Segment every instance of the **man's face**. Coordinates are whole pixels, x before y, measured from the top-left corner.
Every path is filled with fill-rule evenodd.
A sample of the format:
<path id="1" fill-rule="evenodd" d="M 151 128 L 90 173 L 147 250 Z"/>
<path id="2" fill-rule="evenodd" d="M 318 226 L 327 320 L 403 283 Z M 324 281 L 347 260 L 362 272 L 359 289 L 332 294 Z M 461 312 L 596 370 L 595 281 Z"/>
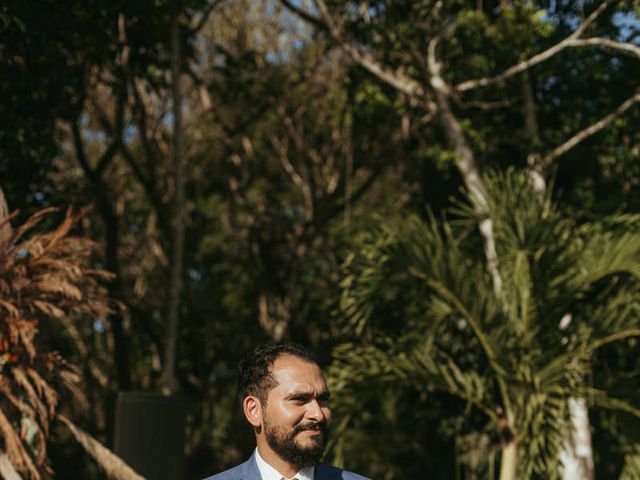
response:
<path id="1" fill-rule="evenodd" d="M 270 447 L 282 458 L 291 464 L 303 467 L 315 465 L 322 455 L 331 418 L 331 411 L 329 405 L 329 393 L 322 373 L 319 367 L 312 363 L 290 355 L 283 355 L 274 362 L 271 373 L 278 385 L 269 392 L 263 416 L 263 426 L 266 440 Z"/>

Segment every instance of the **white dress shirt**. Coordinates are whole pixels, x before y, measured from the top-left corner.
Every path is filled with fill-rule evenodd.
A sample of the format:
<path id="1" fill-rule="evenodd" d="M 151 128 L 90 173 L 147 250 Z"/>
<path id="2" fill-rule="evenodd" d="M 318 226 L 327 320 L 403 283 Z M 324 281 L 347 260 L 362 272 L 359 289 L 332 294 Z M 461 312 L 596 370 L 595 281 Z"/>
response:
<path id="1" fill-rule="evenodd" d="M 284 476 L 268 463 L 261 457 L 257 448 L 256 447 L 255 456 L 258 469 L 262 480 L 291 480 L 295 479 L 300 480 L 314 480 L 314 475 L 315 467 L 307 467 L 302 469 L 289 479 L 290 478 Z"/>

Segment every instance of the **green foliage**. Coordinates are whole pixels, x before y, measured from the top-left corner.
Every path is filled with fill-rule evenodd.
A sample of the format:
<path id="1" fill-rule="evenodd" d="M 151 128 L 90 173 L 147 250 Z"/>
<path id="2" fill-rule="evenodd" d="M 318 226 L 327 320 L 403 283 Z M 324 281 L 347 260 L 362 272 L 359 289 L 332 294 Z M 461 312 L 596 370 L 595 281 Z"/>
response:
<path id="1" fill-rule="evenodd" d="M 453 479 L 457 473 L 485 479 L 502 448 L 515 436 L 524 455 L 521 473 L 555 471 L 569 397 L 576 394 L 590 398 L 599 478 L 618 475 L 626 455 L 631 477 L 638 441 L 632 434 L 637 394 L 638 344 L 612 341 L 633 335 L 638 327 L 637 248 L 640 173 L 637 107 L 554 162 L 555 182 L 541 198 L 531 192 L 526 174 L 494 173 L 485 178 L 504 288 L 496 295 L 486 270 L 477 223 L 484 221 L 465 201 L 456 157 L 437 118 L 420 102 L 400 94 L 351 61 L 327 36 L 288 12 L 278 1 L 181 1 L 185 109 L 187 226 L 178 372 L 181 390 L 192 398 L 189 425 L 189 477 L 202 477 L 239 461 L 254 446 L 234 401 L 233 366 L 246 349 L 274 335 L 266 320 L 281 322 L 284 337 L 315 345 L 325 363 L 337 343 L 332 381 L 337 389 L 335 458 L 373 478 L 422 478 L 426 467 L 436 478 Z M 120 273 L 112 288 L 127 309 L 122 322 L 130 346 L 133 387 L 156 389 L 164 338 L 171 202 L 169 28 L 176 3 L 162 0 L 29 3 L 9 0 L 0 7 L 0 176 L 12 205 L 28 211 L 36 204 L 96 204 L 81 228 L 103 247 L 95 262 Z M 598 2 L 461 1 L 327 1 L 346 37 L 391 70 L 407 75 L 430 92 L 425 53 L 429 40 L 439 35 L 443 78 L 452 88 L 451 105 L 482 172 L 525 167 L 529 153 L 546 153 L 614 109 L 635 90 L 640 73 L 636 57 L 601 47 L 569 48 L 526 72 L 486 88 L 456 93 L 458 82 L 496 74 L 564 39 Z M 110 399 L 117 387 L 112 366 L 118 355 L 109 321 L 98 330 L 84 329 L 60 348 L 84 368 L 92 410 L 86 416 L 90 430 L 109 439 Z M 612 2 L 586 34 L 638 43 L 638 1 Z M 77 120 L 91 171 L 104 166 L 99 183 L 82 167 L 70 128 Z M 525 88 L 531 91 L 539 133 L 530 132 L 523 114 Z M 116 140 L 119 108 L 124 133 Z"/>
<path id="2" fill-rule="evenodd" d="M 640 242 L 637 217 L 612 218 L 597 224 L 578 224 L 564 217 L 548 196 L 541 197 L 531 188 L 527 172 L 510 172 L 486 176 L 500 270 L 504 282 L 501 291 L 494 293 L 473 226 L 480 220 L 474 210 L 461 204 L 455 211 L 457 221 L 437 221 L 432 214 L 424 221 L 414 216 L 394 223 L 384 222 L 362 240 L 344 264 L 341 307 L 355 333 L 355 340 L 335 350 L 332 379 L 345 415 L 358 415 L 358 389 L 395 382 L 430 392 L 442 392 L 460 399 L 486 417 L 484 426 L 505 444 L 515 437 L 520 452 L 519 477 L 556 478 L 567 422 L 568 398 L 587 394 L 584 385 L 594 350 L 610 342 L 640 334 L 640 296 L 638 292 Z M 380 317 L 397 307 L 402 325 L 394 327 L 393 339 L 375 340 L 388 331 Z M 608 400 L 610 407 L 624 408 L 623 402 Z"/>

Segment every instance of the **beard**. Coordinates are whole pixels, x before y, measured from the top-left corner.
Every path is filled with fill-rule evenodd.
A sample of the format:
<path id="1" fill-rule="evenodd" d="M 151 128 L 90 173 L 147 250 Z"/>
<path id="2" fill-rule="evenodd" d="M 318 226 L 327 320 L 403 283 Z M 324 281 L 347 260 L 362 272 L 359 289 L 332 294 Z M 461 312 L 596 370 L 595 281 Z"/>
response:
<path id="1" fill-rule="evenodd" d="M 289 432 L 282 427 L 271 425 L 266 418 L 264 424 L 265 437 L 267 442 L 273 451 L 278 454 L 281 458 L 291 464 L 302 468 L 314 466 L 319 462 L 323 454 L 326 439 L 328 432 L 328 427 L 326 422 L 302 422 L 297 425 Z M 310 445 L 302 445 L 295 439 L 300 432 L 311 429 L 317 429 L 317 435 L 310 436 Z"/>

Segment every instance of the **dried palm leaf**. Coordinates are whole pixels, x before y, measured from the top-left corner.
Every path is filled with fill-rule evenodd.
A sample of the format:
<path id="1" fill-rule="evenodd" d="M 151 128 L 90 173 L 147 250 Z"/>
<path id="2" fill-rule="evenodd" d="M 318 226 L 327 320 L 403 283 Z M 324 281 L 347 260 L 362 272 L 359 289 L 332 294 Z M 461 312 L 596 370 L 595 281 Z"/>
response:
<path id="1" fill-rule="evenodd" d="M 70 420 L 63 416 L 59 415 L 58 417 L 69 429 L 80 444 L 103 469 L 111 480 L 145 480 L 138 474 L 125 462 L 117 456 L 86 432 L 73 424 Z"/>
<path id="2" fill-rule="evenodd" d="M 62 329 L 83 315 L 91 319 L 102 318 L 113 310 L 102 281 L 112 277 L 109 273 L 91 268 L 90 259 L 93 243 L 87 239 L 71 236 L 72 228 L 87 211 L 76 214 L 68 210 L 62 222 L 51 231 L 35 232 L 36 227 L 48 215 L 58 210 L 54 209 L 41 210 L 15 229 L 11 228 L 7 205 L 0 190 L 0 442 L 8 460 L 18 474 L 25 478 L 39 480 L 44 472 L 49 472 L 46 453 L 46 438 L 58 404 L 59 389 L 71 386 L 71 391 L 80 391 L 73 382 L 79 378 L 57 353 L 43 351 L 43 346 L 38 344 L 38 326 L 43 322 L 57 321 Z"/>
<path id="3" fill-rule="evenodd" d="M 8 458 L 7 454 L 3 452 L 0 452 L 0 475 L 2 479 L 9 480 L 22 480 L 20 476 L 11 463 Z"/>
<path id="4" fill-rule="evenodd" d="M 10 221 L 8 208 L 2 189 L 0 189 L 0 248 L 9 240 L 12 234 L 12 230 L 9 221 Z"/>

